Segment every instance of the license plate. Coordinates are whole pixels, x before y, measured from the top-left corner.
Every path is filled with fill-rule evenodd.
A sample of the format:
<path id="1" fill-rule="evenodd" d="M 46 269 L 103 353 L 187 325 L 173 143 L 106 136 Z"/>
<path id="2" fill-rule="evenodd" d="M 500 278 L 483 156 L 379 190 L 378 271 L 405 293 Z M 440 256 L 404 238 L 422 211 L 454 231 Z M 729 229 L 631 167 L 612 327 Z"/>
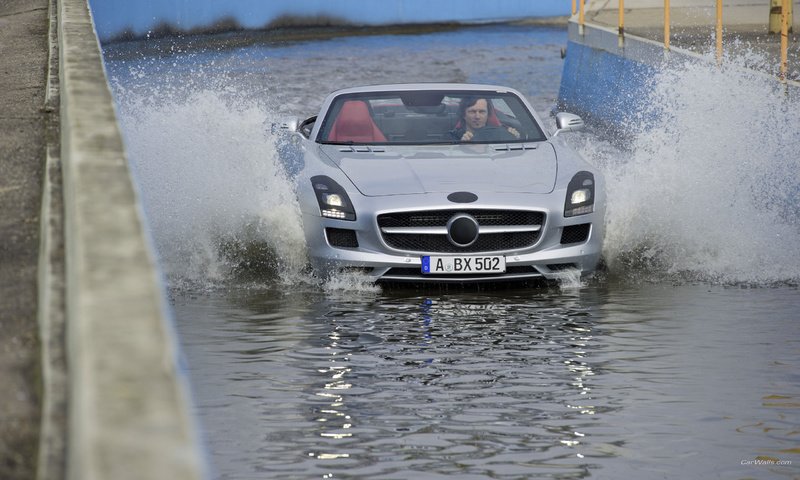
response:
<path id="1" fill-rule="evenodd" d="M 429 274 L 499 273 L 505 273 L 506 269 L 506 260 L 504 256 L 422 256 L 422 274 Z"/>

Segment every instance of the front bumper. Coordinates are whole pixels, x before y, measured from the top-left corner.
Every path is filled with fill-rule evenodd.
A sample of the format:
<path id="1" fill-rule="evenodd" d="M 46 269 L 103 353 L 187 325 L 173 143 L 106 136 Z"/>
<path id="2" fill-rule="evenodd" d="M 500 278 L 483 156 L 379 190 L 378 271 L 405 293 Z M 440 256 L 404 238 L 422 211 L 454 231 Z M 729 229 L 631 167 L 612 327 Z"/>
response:
<path id="1" fill-rule="evenodd" d="M 545 213 L 545 221 L 538 239 L 534 244 L 526 248 L 488 252 L 448 253 L 444 255 L 501 255 L 506 257 L 506 272 L 501 274 L 428 275 L 422 273 L 422 255 L 442 255 L 436 252 L 400 251 L 387 245 L 380 233 L 377 218 L 380 214 L 395 211 L 408 211 L 410 208 L 376 209 L 365 213 L 363 208 L 356 221 L 347 221 L 324 218 L 315 213 L 303 212 L 303 223 L 311 262 L 316 270 L 326 275 L 342 269 L 359 270 L 377 282 L 454 283 L 476 283 L 531 280 L 540 279 L 552 280 L 562 277 L 565 271 L 580 272 L 581 276 L 596 270 L 602 252 L 603 228 L 603 207 L 589 214 L 568 218 L 563 217 L 563 205 L 558 202 L 557 208 L 530 208 Z M 336 247 L 330 244 L 326 229 L 351 231 L 359 246 Z M 571 232 L 574 228 L 589 230 L 575 241 L 565 235 L 565 228 Z M 424 206 L 425 210 L 454 209 L 453 204 L 442 203 L 436 207 Z M 496 204 L 469 208 L 501 209 L 509 206 Z"/>

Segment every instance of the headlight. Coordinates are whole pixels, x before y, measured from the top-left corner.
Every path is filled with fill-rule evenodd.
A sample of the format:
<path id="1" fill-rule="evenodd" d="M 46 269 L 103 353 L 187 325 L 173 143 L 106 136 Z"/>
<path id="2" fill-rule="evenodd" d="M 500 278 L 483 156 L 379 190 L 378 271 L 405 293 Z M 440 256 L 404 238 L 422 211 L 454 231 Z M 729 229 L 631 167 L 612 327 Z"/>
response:
<path id="1" fill-rule="evenodd" d="M 341 195 L 337 194 L 332 194 L 324 193 L 321 195 L 323 203 L 329 206 L 336 207 L 344 207 L 345 205 L 344 201 Z"/>
<path id="2" fill-rule="evenodd" d="M 340 185 L 330 178 L 326 176 L 315 176 L 310 179 L 320 208 L 320 212 L 323 217 L 345 220 L 356 220 L 356 215 L 353 206 L 348 196 L 345 191 Z"/>
<path id="3" fill-rule="evenodd" d="M 580 171 L 573 177 L 568 185 L 565 204 L 564 216 L 569 217 L 593 213 L 595 185 L 593 176 L 590 172 Z"/>

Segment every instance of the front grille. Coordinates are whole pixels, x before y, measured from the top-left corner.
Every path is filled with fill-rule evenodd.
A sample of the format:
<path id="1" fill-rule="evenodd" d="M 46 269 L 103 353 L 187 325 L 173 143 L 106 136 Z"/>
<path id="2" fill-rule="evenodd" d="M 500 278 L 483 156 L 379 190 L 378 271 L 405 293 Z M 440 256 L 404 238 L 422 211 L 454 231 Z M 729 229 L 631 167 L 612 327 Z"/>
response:
<path id="1" fill-rule="evenodd" d="M 328 242 L 332 247 L 347 248 L 356 248 L 359 246 L 355 231 L 347 229 L 327 228 L 325 230 Z"/>
<path id="2" fill-rule="evenodd" d="M 398 250 L 414 252 L 451 253 L 495 252 L 527 248 L 535 244 L 540 236 L 542 230 L 532 231 L 489 233 L 480 234 L 473 245 L 465 247 L 453 245 L 447 238 L 447 234 L 393 233 L 381 232 L 382 238 L 390 247 Z M 543 226 L 545 219 L 545 213 L 534 211 L 498 210 L 484 210 L 474 209 L 456 210 L 447 210 L 412 212 L 397 212 L 378 215 L 379 228 L 445 227 L 448 221 L 456 214 L 465 213 L 473 216 L 481 227 L 510 227 Z"/>
<path id="3" fill-rule="evenodd" d="M 589 223 L 584 224 L 569 226 L 563 228 L 560 244 L 565 244 L 580 243 L 585 242 L 588 238 L 590 231 L 591 224 Z"/>
<path id="4" fill-rule="evenodd" d="M 465 213 L 474 217 L 481 226 L 491 226 L 512 225 L 516 226 L 527 225 L 541 225 L 544 221 L 544 213 L 535 211 L 493 210 L 485 210 L 468 209 L 464 210 L 451 210 L 408 212 L 397 212 L 378 215 L 378 223 L 380 227 L 413 227 L 436 226 L 445 226 L 448 220 L 454 215 L 460 213 Z"/>

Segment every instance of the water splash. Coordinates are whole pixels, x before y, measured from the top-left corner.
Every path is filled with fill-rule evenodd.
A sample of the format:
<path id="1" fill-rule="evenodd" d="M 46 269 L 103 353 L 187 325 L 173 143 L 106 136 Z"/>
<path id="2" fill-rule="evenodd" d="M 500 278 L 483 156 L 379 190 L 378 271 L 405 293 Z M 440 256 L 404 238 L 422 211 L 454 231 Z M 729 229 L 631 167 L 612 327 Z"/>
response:
<path id="1" fill-rule="evenodd" d="M 343 271 L 333 273 L 329 278 L 325 279 L 322 285 L 324 291 L 330 295 L 334 295 L 341 292 L 367 294 L 373 294 L 382 292 L 381 287 L 373 282 L 372 278 L 365 274 L 353 271 Z"/>
<path id="2" fill-rule="evenodd" d="M 189 89 L 173 94 L 117 94 L 117 105 L 133 172 L 141 191 L 145 211 L 163 267 L 170 282 L 194 282 L 201 284 L 225 282 L 234 271 L 258 270 L 270 272 L 280 281 L 291 283 L 301 276 L 306 263 L 304 242 L 298 207 L 290 183 L 276 163 L 274 140 L 265 132 L 264 125 L 271 118 L 270 109 L 218 89 Z"/>
<path id="3" fill-rule="evenodd" d="M 189 81 L 179 82 L 170 74 L 150 86 L 114 83 L 121 126 L 124 133 L 133 171 L 142 194 L 142 202 L 161 262 L 172 289 L 201 290 L 223 286 L 233 281 L 245 285 L 262 284 L 266 289 L 275 284 L 312 286 L 333 294 L 340 292 L 376 293 L 381 291 L 366 275 L 350 272 L 335 273 L 328 278 L 320 278 L 309 268 L 301 218 L 292 183 L 277 157 L 276 138 L 268 133 L 269 125 L 283 116 L 271 105 L 253 100 L 252 89 L 239 77 L 232 83 L 223 81 L 224 75 L 206 79 L 206 85 L 197 85 L 197 74 L 182 78 Z M 140 69 L 133 69 L 134 76 L 140 78 Z"/>
<path id="4" fill-rule="evenodd" d="M 555 279 L 561 289 L 566 291 L 579 290 L 587 285 L 587 280 L 582 278 L 580 269 L 566 269 L 555 274 Z"/>
<path id="5" fill-rule="evenodd" d="M 800 191 L 800 104 L 786 95 L 782 85 L 767 76 L 742 68 L 741 64 L 729 61 L 721 68 L 705 63 L 675 64 L 652 79 L 653 89 L 640 118 L 654 118 L 645 128 L 629 126 L 634 135 L 627 148 L 618 149 L 610 142 L 588 135 L 580 149 L 604 169 L 608 193 L 607 230 L 604 253 L 612 275 L 650 279 L 671 279 L 753 284 L 794 283 L 800 279 L 800 248 L 797 198 Z"/>

